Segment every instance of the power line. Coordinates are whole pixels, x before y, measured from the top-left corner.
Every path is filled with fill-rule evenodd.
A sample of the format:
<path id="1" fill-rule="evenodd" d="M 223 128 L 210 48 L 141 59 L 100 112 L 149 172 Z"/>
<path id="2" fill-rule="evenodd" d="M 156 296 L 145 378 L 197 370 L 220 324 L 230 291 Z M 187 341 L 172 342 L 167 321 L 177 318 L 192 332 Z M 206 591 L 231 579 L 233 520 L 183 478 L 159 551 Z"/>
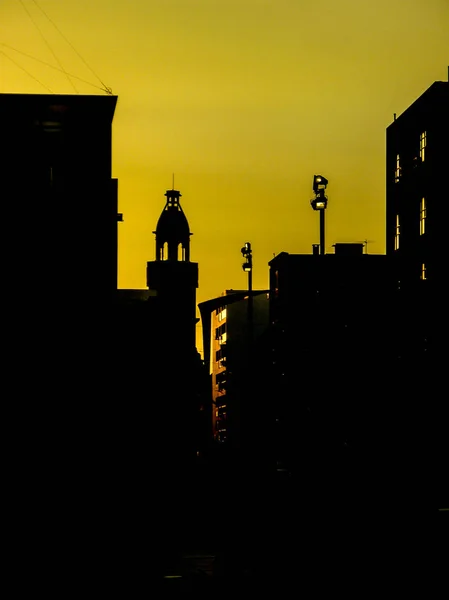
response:
<path id="1" fill-rule="evenodd" d="M 51 93 L 54 94 L 54 92 L 47 86 L 34 76 L 30 73 L 23 67 L 15 61 L 2 50 L 0 50 L 1 53 L 12 62 L 19 68 L 22 70 L 29 76 L 41 85 Z"/>
<path id="2" fill-rule="evenodd" d="M 61 69 L 44 61 L 24 52 L 17 49 L 9 45 L 4 43 L 0 43 L 0 45 L 16 52 L 43 64 L 57 71 L 61 72 Z M 68 73 L 69 76 L 80 81 L 98 89 L 105 91 L 104 87 L 101 87 L 79 77 L 72 74 Z M 9 58 L 9 56 L 3 51 L 1 52 Z M 37 78 L 31 76 L 35 79 Z"/>
<path id="3" fill-rule="evenodd" d="M 34 25 L 42 38 L 44 42 L 60 67 L 61 71 L 66 75 L 69 82 L 73 88 L 76 94 L 78 91 L 75 86 L 73 82 L 64 68 L 62 64 L 51 47 L 41 30 L 33 18 L 31 14 L 24 4 L 23 0 L 19 0 L 23 8 Z"/>
<path id="4" fill-rule="evenodd" d="M 112 94 L 112 90 L 107 86 L 104 83 L 101 79 L 76 49 L 73 45 L 62 32 L 48 15 L 39 5 L 36 0 L 32 0 L 36 7 L 40 10 L 61 36 L 77 55 L 80 59 L 85 65 L 92 73 L 96 77 L 103 87 L 103 91 L 105 91 L 109 94 Z"/>

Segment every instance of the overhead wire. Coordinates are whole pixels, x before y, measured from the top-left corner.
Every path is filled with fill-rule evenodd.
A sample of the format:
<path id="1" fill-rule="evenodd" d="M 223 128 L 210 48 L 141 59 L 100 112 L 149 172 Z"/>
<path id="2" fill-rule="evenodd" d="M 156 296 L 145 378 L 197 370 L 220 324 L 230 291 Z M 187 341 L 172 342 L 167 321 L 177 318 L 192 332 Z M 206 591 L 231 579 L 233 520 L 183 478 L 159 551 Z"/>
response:
<path id="1" fill-rule="evenodd" d="M 54 94 L 54 93 L 47 85 L 43 83 L 38 79 L 30 73 L 23 67 L 18 63 L 2 50 L 0 50 L 0 54 L 1 53 L 20 69 L 24 71 L 24 72 L 38 83 L 41 85 L 51 93 Z"/>
<path id="2" fill-rule="evenodd" d="M 36 0 L 32 0 L 36 7 L 40 10 L 61 36 L 77 55 L 80 59 L 91 72 L 99 81 L 103 87 L 101 89 L 109 94 L 112 94 L 112 90 L 107 86 L 104 83 L 101 79 L 97 74 L 73 45 L 62 32 L 54 22 L 48 15 L 40 6 Z"/>
<path id="3" fill-rule="evenodd" d="M 43 40 L 46 45 L 60 67 L 60 70 L 66 75 L 69 82 L 73 88 L 76 94 L 78 91 L 75 86 L 73 82 L 70 78 L 69 75 L 63 66 L 59 59 L 55 53 L 41 30 L 31 14 L 24 3 L 23 0 L 19 0 L 20 3 L 31 21 L 36 28 Z M 35 1 L 36 6 L 38 6 Z"/>
<path id="4" fill-rule="evenodd" d="M 15 48 L 7 44 L 0 42 L 0 46 L 2 46 L 29 58 L 45 65 L 48 67 L 61 72 L 61 69 L 29 54 Z M 68 73 L 71 78 L 76 79 L 91 86 L 104 91 L 106 90 L 104 88 L 90 82 L 72 74 Z M 11 60 L 12 60 L 4 51 L 0 51 Z M 34 76 L 33 78 L 38 81 Z"/>

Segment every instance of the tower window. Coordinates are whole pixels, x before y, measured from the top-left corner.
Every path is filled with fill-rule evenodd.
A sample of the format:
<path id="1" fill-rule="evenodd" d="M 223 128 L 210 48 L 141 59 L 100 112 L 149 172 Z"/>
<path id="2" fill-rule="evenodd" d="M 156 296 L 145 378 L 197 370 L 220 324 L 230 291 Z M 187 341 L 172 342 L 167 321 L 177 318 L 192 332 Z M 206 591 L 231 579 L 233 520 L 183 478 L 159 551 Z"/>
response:
<path id="1" fill-rule="evenodd" d="M 399 215 L 396 215 L 396 219 L 395 238 L 395 242 L 394 249 L 397 250 L 399 249 L 400 233 L 400 224 Z"/>
<path id="2" fill-rule="evenodd" d="M 401 169 L 400 164 L 400 157 L 398 153 L 396 156 L 395 181 L 396 183 L 399 181 L 400 177 L 400 173 Z"/>
<path id="3" fill-rule="evenodd" d="M 426 201 L 424 197 L 421 199 L 420 212 L 420 235 L 422 235 L 425 233 L 426 215 Z"/>
<path id="4" fill-rule="evenodd" d="M 425 263 L 422 263 L 421 268 L 421 280 L 426 280 L 426 267 Z"/>
<path id="5" fill-rule="evenodd" d="M 426 138 L 426 131 L 425 131 L 420 134 L 420 157 L 422 162 L 424 162 L 425 158 Z"/>

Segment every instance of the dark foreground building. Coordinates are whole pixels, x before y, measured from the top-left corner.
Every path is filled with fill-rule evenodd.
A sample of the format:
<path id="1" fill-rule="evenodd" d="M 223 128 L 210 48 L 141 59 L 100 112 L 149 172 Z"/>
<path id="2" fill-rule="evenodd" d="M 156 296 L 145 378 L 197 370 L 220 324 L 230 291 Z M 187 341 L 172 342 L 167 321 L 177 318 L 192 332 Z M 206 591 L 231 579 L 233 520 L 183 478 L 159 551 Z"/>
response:
<path id="1" fill-rule="evenodd" d="M 449 169 L 449 82 L 436 81 L 387 127 L 386 134 L 387 155 L 386 164 L 386 190 L 387 194 L 386 223 L 387 256 L 393 268 L 397 302 L 397 310 L 394 322 L 396 337 L 395 342 L 400 358 L 399 374 L 395 381 L 395 387 L 404 399 L 414 398 L 416 416 L 412 426 L 417 437 L 423 441 L 419 461 L 428 475 L 427 487 L 429 499 L 437 507 L 449 506 L 448 462 L 449 450 L 449 437 L 445 426 L 448 416 L 442 391 L 446 386 L 444 376 L 448 325 L 447 310 L 447 224 L 449 216 L 449 194 L 446 180 Z"/>
<path id="2" fill-rule="evenodd" d="M 64 292 L 64 300 L 66 304 L 76 297 L 76 302 L 101 303 L 112 300 L 117 286 L 117 180 L 111 177 L 111 153 L 112 123 L 117 99 L 113 96 L 0 94 L 0 181 L 9 225 L 4 235 L 13 249 L 8 266 L 8 286 L 25 277 L 28 286 L 40 294 L 35 293 L 35 302 L 41 301 L 44 294 L 47 298 L 46 305 Z"/>
<path id="3" fill-rule="evenodd" d="M 376 437 L 381 434 L 373 424 L 382 416 L 384 387 L 394 350 L 389 342 L 390 336 L 386 307 L 389 290 L 387 258 L 383 256 L 362 254 L 362 245 L 336 244 L 335 254 L 319 255 L 293 255 L 283 252 L 270 261 L 270 319 L 272 327 L 272 344 L 273 400 L 275 404 L 279 444 L 279 460 L 293 470 L 314 468 L 310 457 L 322 455 L 322 469 L 338 454 L 349 448 L 360 448 L 379 443 Z"/>

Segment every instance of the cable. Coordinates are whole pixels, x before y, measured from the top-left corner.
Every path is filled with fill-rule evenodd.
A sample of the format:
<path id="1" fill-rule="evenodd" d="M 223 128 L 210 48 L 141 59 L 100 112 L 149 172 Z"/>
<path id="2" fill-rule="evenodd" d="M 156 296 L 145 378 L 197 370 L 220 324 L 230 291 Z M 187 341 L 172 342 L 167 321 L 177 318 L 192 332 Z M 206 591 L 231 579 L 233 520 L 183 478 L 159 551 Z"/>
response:
<path id="1" fill-rule="evenodd" d="M 9 56 L 2 50 L 0 50 L 1 53 L 12 62 L 19 68 L 22 70 L 33 79 L 45 88 L 51 93 L 54 94 L 54 92 L 47 86 L 31 74 L 23 67 L 20 65 Z"/>
<path id="2" fill-rule="evenodd" d="M 53 69 L 61 72 L 61 69 L 42 60 L 34 57 L 7 44 L 0 42 L 0 46 L 3 46 L 7 48 L 43 64 Z M 77 76 L 68 73 L 69 76 L 80 81 L 103 91 L 109 91 L 104 88 L 94 84 Z M 8 56 L 4 51 L 5 56 Z"/>
<path id="3" fill-rule="evenodd" d="M 53 50 L 44 35 L 41 30 L 24 4 L 23 0 L 19 0 L 23 8 L 41 36 L 51 53 L 60 67 L 61 71 L 66 75 L 69 82 L 72 86 L 75 92 L 78 93 L 78 91 L 61 63 Z"/>
<path id="4" fill-rule="evenodd" d="M 101 79 L 90 66 L 71 43 L 47 14 L 39 5 L 36 0 L 32 0 L 36 7 L 40 10 L 61 36 L 77 55 L 80 59 L 92 73 L 96 77 L 103 87 L 103 91 L 105 91 L 109 94 L 112 94 L 112 90 L 107 86 L 104 83 Z"/>

